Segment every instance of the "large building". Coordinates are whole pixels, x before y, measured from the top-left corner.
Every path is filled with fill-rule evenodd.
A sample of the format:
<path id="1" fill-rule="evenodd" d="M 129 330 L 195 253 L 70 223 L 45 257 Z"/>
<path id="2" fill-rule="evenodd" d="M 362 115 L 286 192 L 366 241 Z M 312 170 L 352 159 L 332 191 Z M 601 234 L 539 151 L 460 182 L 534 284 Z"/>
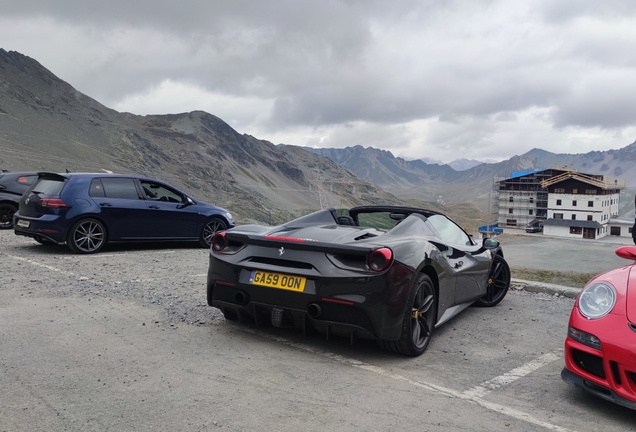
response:
<path id="1" fill-rule="evenodd" d="M 527 223 L 537 219 L 542 222 L 544 234 L 566 237 L 599 238 L 611 233 L 610 220 L 618 216 L 620 190 L 625 187 L 625 183 L 604 176 L 581 173 L 565 168 L 558 169 L 535 170 L 514 173 L 508 178 L 494 179 L 495 203 L 493 210 L 499 227 L 519 228 L 524 229 Z"/>

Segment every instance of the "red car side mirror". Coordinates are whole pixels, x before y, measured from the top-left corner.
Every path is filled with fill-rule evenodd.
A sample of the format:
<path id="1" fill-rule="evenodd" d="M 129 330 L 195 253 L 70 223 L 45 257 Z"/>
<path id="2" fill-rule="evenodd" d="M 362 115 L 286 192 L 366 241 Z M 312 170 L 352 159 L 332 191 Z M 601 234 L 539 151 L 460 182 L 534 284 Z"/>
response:
<path id="1" fill-rule="evenodd" d="M 625 246 L 618 248 L 615 252 L 618 256 L 627 259 L 632 260 L 636 260 L 636 246 Z"/>

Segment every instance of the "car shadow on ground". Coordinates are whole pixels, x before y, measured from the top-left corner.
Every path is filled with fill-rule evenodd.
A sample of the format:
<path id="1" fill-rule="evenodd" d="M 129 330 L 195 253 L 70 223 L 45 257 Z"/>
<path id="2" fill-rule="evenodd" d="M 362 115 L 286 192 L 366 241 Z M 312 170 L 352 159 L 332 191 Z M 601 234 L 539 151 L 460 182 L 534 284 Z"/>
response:
<path id="1" fill-rule="evenodd" d="M 172 249 L 176 250 L 197 249 L 207 252 L 207 249 L 201 247 L 198 243 L 194 242 L 174 241 L 176 242 L 164 241 L 158 242 L 137 242 L 115 243 L 109 243 L 97 254 L 126 252 L 163 250 Z M 34 241 L 31 243 L 17 245 L 12 248 L 15 251 L 28 251 L 29 253 L 47 255 L 83 255 L 77 254 L 69 249 L 66 245 L 52 244 L 40 244 Z"/>

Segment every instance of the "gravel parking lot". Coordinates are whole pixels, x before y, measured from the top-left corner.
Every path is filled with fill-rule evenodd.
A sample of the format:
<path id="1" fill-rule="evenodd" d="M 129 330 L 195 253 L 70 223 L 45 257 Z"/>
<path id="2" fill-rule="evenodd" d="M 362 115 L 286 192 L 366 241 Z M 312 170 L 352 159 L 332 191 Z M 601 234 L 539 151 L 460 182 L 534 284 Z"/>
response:
<path id="1" fill-rule="evenodd" d="M 471 308 L 437 330 L 428 351 L 419 358 L 406 358 L 380 351 L 373 341 L 325 340 L 319 335 L 302 336 L 302 331 L 279 329 L 257 329 L 225 321 L 220 313 L 205 304 L 205 276 L 207 269 L 207 251 L 187 245 L 156 245 L 110 246 L 101 254 L 89 256 L 74 255 L 64 247 L 42 245 L 0 230 L 0 389 L 0 431 L 105 430 L 248 430 L 317 431 L 366 430 L 581 431 L 626 431 L 635 429 L 634 412 L 587 395 L 564 383 L 558 376 L 563 366 L 562 347 L 572 299 L 513 290 L 498 307 L 491 309 Z"/>

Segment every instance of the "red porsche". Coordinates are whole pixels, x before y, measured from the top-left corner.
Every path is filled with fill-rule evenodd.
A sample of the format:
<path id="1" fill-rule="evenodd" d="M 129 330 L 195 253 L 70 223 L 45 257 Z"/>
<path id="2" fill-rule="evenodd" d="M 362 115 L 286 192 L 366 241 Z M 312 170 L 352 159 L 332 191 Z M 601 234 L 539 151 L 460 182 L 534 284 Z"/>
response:
<path id="1" fill-rule="evenodd" d="M 628 265 L 597 276 L 588 283 L 576 299 L 569 321 L 568 333 L 565 343 L 565 367 L 560 374 L 565 381 L 599 397 L 632 409 L 636 408 L 636 262 Z M 636 260 L 636 246 L 624 246 L 615 250 L 618 256 L 631 260 Z"/>

